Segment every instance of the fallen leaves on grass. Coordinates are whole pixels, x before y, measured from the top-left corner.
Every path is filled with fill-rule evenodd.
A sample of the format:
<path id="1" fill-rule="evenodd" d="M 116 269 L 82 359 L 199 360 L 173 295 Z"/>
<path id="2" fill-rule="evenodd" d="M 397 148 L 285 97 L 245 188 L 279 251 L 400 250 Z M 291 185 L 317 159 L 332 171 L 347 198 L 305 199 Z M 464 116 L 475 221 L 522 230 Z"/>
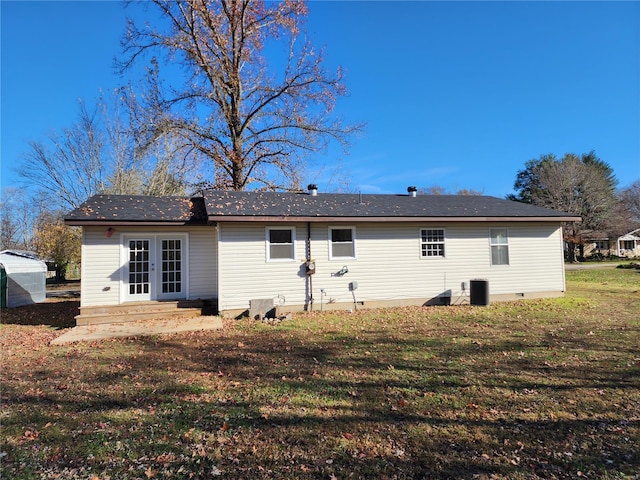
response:
<path id="1" fill-rule="evenodd" d="M 638 370 L 639 313 L 637 304 L 620 295 L 615 317 L 605 319 L 594 295 L 587 301 L 567 299 L 509 303 L 480 309 L 464 306 L 436 308 L 407 308 L 300 315 L 277 326 L 246 320 L 227 322 L 224 330 L 81 343 L 63 347 L 49 347 L 50 326 L 2 325 L 0 342 L 3 346 L 1 459 L 7 475 L 18 478 L 114 479 L 173 478 L 471 478 L 633 478 L 640 466 L 637 443 L 640 433 Z"/>
<path id="2" fill-rule="evenodd" d="M 75 325 L 75 318 L 79 313 L 79 301 L 66 299 L 47 299 L 46 302 L 12 308 L 6 308 L 1 311 L 1 316 L 2 324 L 13 325 L 38 325 L 47 326 L 55 328 L 68 328 Z"/>

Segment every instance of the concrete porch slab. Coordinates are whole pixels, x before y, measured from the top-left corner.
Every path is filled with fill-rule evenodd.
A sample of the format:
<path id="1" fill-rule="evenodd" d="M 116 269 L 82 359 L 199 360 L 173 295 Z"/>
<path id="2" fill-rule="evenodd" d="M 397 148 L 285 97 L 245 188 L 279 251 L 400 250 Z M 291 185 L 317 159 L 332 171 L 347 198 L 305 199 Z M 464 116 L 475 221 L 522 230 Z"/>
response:
<path id="1" fill-rule="evenodd" d="M 132 321 L 117 323 L 75 326 L 49 343 L 53 345 L 61 345 L 69 343 L 84 341 L 91 341 L 112 338 L 162 334 L 192 331 L 222 329 L 222 318 L 215 316 L 197 316 L 181 319 L 177 318 Z"/>

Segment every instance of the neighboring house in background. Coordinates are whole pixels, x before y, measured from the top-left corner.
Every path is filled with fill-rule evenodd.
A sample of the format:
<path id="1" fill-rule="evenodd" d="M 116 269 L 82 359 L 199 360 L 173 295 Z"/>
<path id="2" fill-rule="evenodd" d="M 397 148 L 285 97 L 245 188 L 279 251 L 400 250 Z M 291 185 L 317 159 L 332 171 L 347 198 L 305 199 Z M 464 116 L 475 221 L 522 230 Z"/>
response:
<path id="1" fill-rule="evenodd" d="M 620 237 L 616 241 L 615 249 L 617 255 L 621 257 L 640 257 L 640 229 L 636 229 Z"/>
<path id="2" fill-rule="evenodd" d="M 620 257 L 640 257 L 640 229 L 636 229 L 616 239 L 609 238 L 608 234 L 604 232 L 587 232 L 583 233 L 584 242 L 583 247 L 583 256 L 587 257 L 599 254 L 606 256 L 614 255 Z"/>
<path id="3" fill-rule="evenodd" d="M 249 310 L 253 301 L 268 300 L 286 311 L 469 302 L 473 279 L 483 279 L 492 300 L 561 296 L 565 290 L 562 229 L 561 223 L 581 220 L 574 215 L 492 197 L 478 196 L 416 195 L 412 186 L 408 195 L 320 194 L 311 185 L 308 193 L 205 191 L 202 198 L 95 195 L 65 218 L 67 225 L 82 226 L 81 315 L 101 306 L 183 299 L 212 299 L 222 314 L 235 316 Z"/>
<path id="4" fill-rule="evenodd" d="M 608 256 L 616 253 L 612 251 L 613 246 L 608 234 L 606 232 L 594 231 L 586 231 L 581 233 L 583 241 L 581 247 L 581 257 L 589 257 L 594 255 L 598 255 Z"/>

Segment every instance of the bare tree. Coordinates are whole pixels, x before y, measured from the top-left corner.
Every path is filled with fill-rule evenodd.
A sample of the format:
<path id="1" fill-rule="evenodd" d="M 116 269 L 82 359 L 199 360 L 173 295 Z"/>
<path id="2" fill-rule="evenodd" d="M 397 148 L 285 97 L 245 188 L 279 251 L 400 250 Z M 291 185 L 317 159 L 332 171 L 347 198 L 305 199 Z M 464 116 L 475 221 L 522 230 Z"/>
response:
<path id="1" fill-rule="evenodd" d="M 640 227 L 640 178 L 632 183 L 629 187 L 622 189 L 618 196 L 622 209 L 627 212 L 626 217 L 627 216 L 630 224 L 635 224 L 636 228 Z"/>
<path id="2" fill-rule="evenodd" d="M 47 195 L 32 195 L 20 189 L 12 188 L 7 188 L 2 193 L 2 200 L 0 203 L 0 220 L 1 224 L 0 239 L 0 250 L 8 249 L 27 250 L 33 250 L 35 247 L 33 233 L 33 226 L 36 220 L 43 212 L 47 211 L 52 203 L 50 199 Z"/>
<path id="3" fill-rule="evenodd" d="M 615 189 L 617 181 L 610 166 L 597 157 L 593 151 L 580 156 L 569 153 L 558 159 L 552 154 L 542 156 L 537 160 L 528 161 L 524 170 L 518 172 L 515 188 L 519 191 L 517 195 L 510 196 L 511 199 L 558 210 L 581 216 L 583 222 L 566 224 L 563 228 L 564 237 L 568 244 L 570 260 L 575 261 L 575 247 L 582 244 L 582 233 L 586 230 L 606 229 L 616 204 Z"/>
<path id="4" fill-rule="evenodd" d="M 61 206 L 75 208 L 91 195 L 104 191 L 105 187 L 103 160 L 104 137 L 98 125 L 96 110 L 90 112 L 82 102 L 78 120 L 75 124 L 63 130 L 60 134 L 53 132 L 48 137 L 48 142 L 38 141 L 31 141 L 23 163 L 18 170 L 20 176 L 41 189 L 56 196 Z"/>
<path id="5" fill-rule="evenodd" d="M 196 168 L 191 156 L 183 154 L 175 138 L 170 135 L 164 136 L 150 148 L 141 148 L 130 126 L 130 114 L 121 91 L 114 91 L 109 97 L 102 96 L 91 110 L 81 103 L 78 119 L 75 123 L 59 132 L 52 132 L 43 140 L 31 141 L 23 162 L 17 172 L 30 186 L 39 190 L 41 196 L 46 194 L 52 201 L 53 206 L 63 209 L 76 208 L 90 196 L 98 193 L 160 195 L 185 194 L 189 184 L 189 176 Z"/>
<path id="6" fill-rule="evenodd" d="M 181 83 L 164 87 L 158 59 L 153 56 L 148 69 L 144 93 L 131 98 L 131 105 L 136 105 L 137 137 L 148 145 L 169 132 L 179 139 L 181 150 L 196 152 L 213 164 L 213 178 L 207 179 L 209 185 L 219 188 L 242 190 L 251 185 L 269 189 L 297 189 L 300 185 L 305 155 L 322 150 L 334 139 L 346 146 L 349 135 L 359 130 L 358 126 L 344 126 L 332 113 L 336 99 L 346 93 L 341 69 L 331 76 L 323 68 L 323 52 L 314 49 L 310 43 L 301 41 L 302 22 L 307 12 L 304 0 L 288 0 L 272 3 L 259 0 L 154 0 L 150 3 L 159 10 L 167 25 L 139 27 L 130 21 L 123 43 L 125 59 L 119 65 L 124 71 L 146 54 L 166 54 L 168 59 L 181 64 L 187 74 Z M 270 71 L 265 48 L 287 42 L 284 50 L 270 49 L 270 60 L 277 51 L 284 51 L 283 57 L 271 62 L 278 67 Z"/>
<path id="7" fill-rule="evenodd" d="M 640 228 L 640 180 L 636 180 L 632 184 L 616 193 L 616 202 L 609 217 L 606 231 L 610 239 L 616 238 L 636 229 Z"/>
<path id="8" fill-rule="evenodd" d="M 0 250 L 13 249 L 26 249 L 24 237 L 20 230 L 20 226 L 15 217 L 11 214 L 12 212 L 10 208 L 7 208 L 6 202 L 0 202 Z"/>

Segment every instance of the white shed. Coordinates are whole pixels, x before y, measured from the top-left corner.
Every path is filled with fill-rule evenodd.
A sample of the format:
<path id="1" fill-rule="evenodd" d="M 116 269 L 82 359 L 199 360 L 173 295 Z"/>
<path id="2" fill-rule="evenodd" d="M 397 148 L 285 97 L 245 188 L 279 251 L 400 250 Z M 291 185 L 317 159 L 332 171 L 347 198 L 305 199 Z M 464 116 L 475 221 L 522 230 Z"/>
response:
<path id="1" fill-rule="evenodd" d="M 2 277 L 2 282 L 0 293 L 2 307 L 15 307 L 42 302 L 46 299 L 46 277 L 47 267 L 45 263 L 33 255 L 26 252 L 6 250 L 0 252 L 0 273 Z"/>

